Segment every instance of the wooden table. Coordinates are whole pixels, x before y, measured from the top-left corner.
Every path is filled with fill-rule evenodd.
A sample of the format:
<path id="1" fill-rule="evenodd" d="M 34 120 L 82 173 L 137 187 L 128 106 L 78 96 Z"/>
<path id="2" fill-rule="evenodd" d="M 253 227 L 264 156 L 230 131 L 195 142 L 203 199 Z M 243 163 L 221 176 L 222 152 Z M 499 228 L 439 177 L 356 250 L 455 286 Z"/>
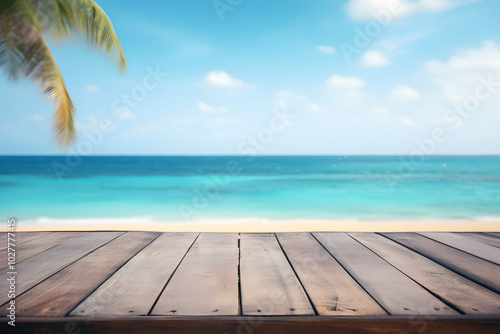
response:
<path id="1" fill-rule="evenodd" d="M 0 233 L 0 313 L 3 319 L 0 328 L 2 332 L 26 333 L 308 333 L 500 333 L 500 234 L 490 233 L 281 233 L 274 234 L 118 232 L 16 232 L 16 328 L 8 325 L 9 286 L 7 262 L 6 233 Z"/>

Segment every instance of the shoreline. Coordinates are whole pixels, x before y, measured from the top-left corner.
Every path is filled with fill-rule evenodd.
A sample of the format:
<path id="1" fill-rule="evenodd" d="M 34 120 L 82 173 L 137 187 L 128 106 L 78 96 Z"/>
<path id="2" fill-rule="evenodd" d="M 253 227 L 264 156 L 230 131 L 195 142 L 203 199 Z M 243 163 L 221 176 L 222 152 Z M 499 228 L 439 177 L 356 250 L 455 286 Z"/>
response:
<path id="1" fill-rule="evenodd" d="M 500 221 L 452 221 L 434 220 L 424 221 L 412 220 L 378 221 L 334 220 L 267 220 L 257 219 L 235 220 L 213 220 L 186 222 L 150 222 L 142 221 L 132 222 L 130 218 L 126 218 L 124 223 L 119 223 L 120 219 L 116 219 L 114 223 L 95 223 L 93 219 L 91 223 L 79 223 L 65 224 L 62 218 L 58 224 L 51 223 L 43 224 L 23 224 L 23 222 L 17 222 L 16 231 L 20 232 L 37 231 L 144 231 L 167 232 L 205 232 L 260 233 L 287 232 L 500 232 Z M 0 232 L 7 232 L 7 225 L 0 226 Z"/>

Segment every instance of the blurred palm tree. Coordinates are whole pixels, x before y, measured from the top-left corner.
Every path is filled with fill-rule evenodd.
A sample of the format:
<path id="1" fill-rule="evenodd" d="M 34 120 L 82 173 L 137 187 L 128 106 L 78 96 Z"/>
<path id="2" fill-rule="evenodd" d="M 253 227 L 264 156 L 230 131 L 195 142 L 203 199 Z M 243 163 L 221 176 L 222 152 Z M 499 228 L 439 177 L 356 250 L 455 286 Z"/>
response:
<path id="1" fill-rule="evenodd" d="M 103 10 L 93 0 L 0 0 L 0 66 L 6 66 L 9 77 L 16 79 L 20 76 L 27 76 L 39 83 L 44 94 L 48 94 L 48 99 L 55 101 L 56 105 L 51 121 L 56 139 L 60 145 L 69 146 L 75 139 L 74 116 L 75 108 L 58 67 L 45 41 L 45 37 L 55 37 L 57 41 L 66 38 L 86 38 L 88 44 L 102 50 L 115 58 L 118 65 L 123 71 L 126 67 L 126 62 L 122 48 L 109 19 Z"/>

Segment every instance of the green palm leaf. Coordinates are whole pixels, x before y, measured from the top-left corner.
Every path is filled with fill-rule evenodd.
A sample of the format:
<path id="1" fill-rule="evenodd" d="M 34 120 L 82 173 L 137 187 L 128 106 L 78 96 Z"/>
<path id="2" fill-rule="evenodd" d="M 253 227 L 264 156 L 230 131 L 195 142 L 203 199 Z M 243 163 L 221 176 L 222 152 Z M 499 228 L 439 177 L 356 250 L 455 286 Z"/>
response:
<path id="1" fill-rule="evenodd" d="M 52 118 L 54 134 L 58 143 L 67 146 L 74 142 L 75 138 L 74 118 L 75 108 L 58 67 L 43 37 L 47 35 L 60 39 L 85 37 L 88 44 L 102 50 L 109 56 L 115 55 L 115 60 L 121 70 L 126 69 L 126 61 L 122 48 L 110 21 L 102 9 L 93 0 L 0 0 L 0 66 L 6 67 L 8 75 L 15 79 L 22 75 L 30 77 L 40 84 L 44 94 L 48 94 L 49 100 L 53 100 L 56 105 Z"/>
<path id="2" fill-rule="evenodd" d="M 73 142 L 75 138 L 74 119 L 75 107 L 68 93 L 62 76 L 48 47 L 45 44 L 45 56 L 40 66 L 38 73 L 37 79 L 42 85 L 43 92 L 48 95 L 48 99 L 56 101 L 56 107 L 51 120 L 53 123 L 53 131 L 58 142 L 67 145 Z"/>

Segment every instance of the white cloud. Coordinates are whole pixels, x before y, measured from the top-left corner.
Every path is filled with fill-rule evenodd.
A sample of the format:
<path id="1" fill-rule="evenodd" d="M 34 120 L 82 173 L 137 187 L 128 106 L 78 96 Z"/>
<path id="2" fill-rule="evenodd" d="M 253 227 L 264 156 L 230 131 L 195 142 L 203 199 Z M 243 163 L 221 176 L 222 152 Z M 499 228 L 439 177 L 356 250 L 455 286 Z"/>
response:
<path id="1" fill-rule="evenodd" d="M 43 119 L 41 115 L 37 114 L 32 114 L 34 115 L 29 116 L 29 119 L 35 121 L 39 121 Z"/>
<path id="2" fill-rule="evenodd" d="M 282 91 L 278 91 L 274 94 L 275 96 L 275 107 L 279 108 L 295 106 L 299 105 L 303 105 L 307 100 L 307 98 L 299 93 L 293 90 L 280 90 Z"/>
<path id="3" fill-rule="evenodd" d="M 223 71 L 216 71 L 214 70 L 209 72 L 205 78 L 205 82 L 210 85 L 213 86 L 221 87 L 236 88 L 240 88 L 244 86 L 245 85 L 243 81 L 241 80 L 235 79 L 230 76 L 227 72 Z"/>
<path id="4" fill-rule="evenodd" d="M 214 120 L 214 124 L 220 126 L 221 126 L 225 125 L 229 123 L 229 120 L 226 118 L 216 118 L 218 119 Z"/>
<path id="5" fill-rule="evenodd" d="M 318 104 L 314 103 L 309 103 L 308 106 L 312 111 L 321 111 L 322 109 Z"/>
<path id="6" fill-rule="evenodd" d="M 97 129 L 99 124 L 97 123 L 99 123 L 97 118 L 93 116 L 90 116 L 86 119 L 88 119 L 88 122 L 86 123 L 81 123 L 77 121 L 75 121 L 75 128 L 78 130 L 90 130 Z"/>
<path id="7" fill-rule="evenodd" d="M 391 119 L 390 114 L 390 110 L 386 108 L 382 107 L 376 107 L 371 110 L 371 113 L 377 116 L 378 120 L 382 122 L 389 122 Z"/>
<path id="8" fill-rule="evenodd" d="M 116 112 L 115 110 L 115 115 L 120 119 L 122 120 L 133 119 L 135 118 L 135 116 L 131 111 L 127 110 L 117 110 Z"/>
<path id="9" fill-rule="evenodd" d="M 348 76 L 332 75 L 325 83 L 326 85 L 332 88 L 351 89 L 358 89 L 363 88 L 366 84 L 364 80 L 358 77 L 354 76 Z"/>
<path id="10" fill-rule="evenodd" d="M 85 86 L 85 90 L 88 92 L 95 92 L 99 90 L 99 87 L 98 86 L 89 84 Z"/>
<path id="11" fill-rule="evenodd" d="M 405 126 L 409 127 L 413 126 L 413 122 L 412 119 L 407 116 L 403 116 L 401 119 L 401 123 Z"/>
<path id="12" fill-rule="evenodd" d="M 476 87 L 480 82 L 481 77 L 487 80 L 492 74 L 495 81 L 498 81 L 498 74 L 500 71 L 500 50 L 494 42 L 485 42 L 482 47 L 475 49 L 468 49 L 459 51 L 448 60 L 444 62 L 436 60 L 431 60 L 425 64 L 427 69 L 434 77 L 433 83 L 441 89 L 448 103 L 462 103 L 464 98 L 474 93 Z"/>
<path id="13" fill-rule="evenodd" d="M 364 52 L 360 60 L 361 65 L 365 66 L 366 67 L 381 67 L 386 66 L 390 64 L 390 62 L 386 56 L 382 53 L 378 51 L 369 50 L 369 51 Z"/>
<path id="14" fill-rule="evenodd" d="M 399 55 L 403 52 L 407 52 L 408 46 L 413 43 L 426 37 L 435 32 L 434 30 L 430 29 L 426 29 L 421 31 L 405 34 L 404 36 L 394 37 L 380 40 L 373 43 L 373 46 L 379 49 L 383 49 L 389 51 L 394 54 L 395 49 Z M 398 50 L 402 48 L 404 50 Z"/>
<path id="15" fill-rule="evenodd" d="M 226 107 L 214 107 L 206 104 L 202 102 L 198 102 L 197 105 L 200 111 L 207 113 L 223 113 L 228 111 Z"/>
<path id="16" fill-rule="evenodd" d="M 349 90 L 345 90 L 343 93 L 343 96 L 352 99 L 357 99 L 361 98 L 364 94 L 361 90 L 357 89 L 353 89 Z"/>
<path id="17" fill-rule="evenodd" d="M 333 54 L 337 53 L 336 49 L 334 47 L 330 46 L 327 46 L 320 45 L 316 46 L 316 49 L 326 54 Z"/>
<path id="18" fill-rule="evenodd" d="M 392 89 L 391 93 L 396 99 L 405 100 L 415 100 L 420 99 L 421 96 L 419 92 L 413 88 L 410 87 L 405 85 L 399 85 Z"/>
<path id="19" fill-rule="evenodd" d="M 288 89 L 290 90 L 281 90 L 274 93 L 274 107 L 278 109 L 289 109 L 294 112 L 308 112 L 311 114 L 320 114 L 324 110 L 323 106 L 322 106 L 317 103 L 312 101 L 307 97 L 297 91 Z"/>
<path id="20" fill-rule="evenodd" d="M 387 108 L 379 107 L 380 108 L 375 108 L 371 110 L 373 114 L 378 115 L 385 115 L 389 113 L 389 110 Z"/>
<path id="21" fill-rule="evenodd" d="M 381 11 L 389 12 L 393 18 L 399 18 L 422 12 L 441 12 L 471 2 L 471 0 L 350 0 L 346 6 L 346 11 L 350 17 L 356 20 L 366 20 L 375 19 Z"/>
<path id="22" fill-rule="evenodd" d="M 479 49 L 474 49 L 462 50 L 452 57 L 445 63 L 435 60 L 427 62 L 428 68 L 434 72 L 481 70 L 485 70 L 496 71 L 500 69 L 500 51 L 494 42 L 488 41 L 483 43 L 483 47 Z"/>
<path id="23" fill-rule="evenodd" d="M 148 129 L 146 127 L 139 125 L 135 127 L 136 132 L 143 134 L 148 132 Z"/>

